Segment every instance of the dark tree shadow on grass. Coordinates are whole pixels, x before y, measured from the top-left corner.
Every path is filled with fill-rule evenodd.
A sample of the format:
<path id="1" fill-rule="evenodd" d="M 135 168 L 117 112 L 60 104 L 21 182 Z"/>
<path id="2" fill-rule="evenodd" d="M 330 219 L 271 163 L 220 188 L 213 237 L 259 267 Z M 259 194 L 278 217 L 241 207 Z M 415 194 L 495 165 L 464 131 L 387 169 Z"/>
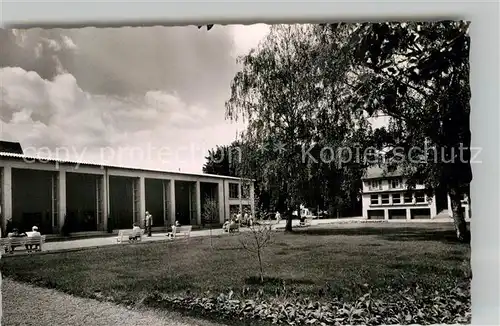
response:
<path id="1" fill-rule="evenodd" d="M 345 227 L 332 227 L 310 228 L 306 230 L 295 230 L 294 234 L 300 235 L 319 236 L 375 236 L 383 240 L 403 242 L 401 241 L 427 241 L 440 242 L 450 244 L 461 244 L 456 238 L 455 233 L 452 226 L 446 229 L 436 224 L 436 229 L 429 227 L 418 227 L 414 226 L 408 227 L 362 227 L 356 226 L 351 228 Z"/>
<path id="2" fill-rule="evenodd" d="M 279 286 L 283 284 L 288 285 L 311 285 L 316 283 L 313 280 L 305 279 L 277 278 L 279 277 L 264 277 L 264 282 L 262 283 L 259 276 L 250 276 L 245 279 L 245 284 L 250 285 L 264 285 Z"/>

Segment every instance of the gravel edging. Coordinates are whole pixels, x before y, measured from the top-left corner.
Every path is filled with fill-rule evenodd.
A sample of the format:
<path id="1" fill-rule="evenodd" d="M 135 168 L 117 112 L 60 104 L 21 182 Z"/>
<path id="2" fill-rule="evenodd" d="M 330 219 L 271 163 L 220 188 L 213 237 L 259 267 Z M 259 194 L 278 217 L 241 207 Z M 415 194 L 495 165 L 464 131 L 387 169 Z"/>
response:
<path id="1" fill-rule="evenodd" d="M 119 325 L 128 326 L 153 326 L 157 325 L 184 326 L 192 325 L 207 326 L 222 326 L 224 325 L 182 316 L 176 313 L 164 311 L 147 309 L 133 309 L 107 302 L 103 302 L 92 299 L 80 298 L 51 289 L 42 288 L 4 278 L 2 282 L 3 316 L 1 325 L 9 325 L 66 326 L 94 325 L 111 326 Z"/>

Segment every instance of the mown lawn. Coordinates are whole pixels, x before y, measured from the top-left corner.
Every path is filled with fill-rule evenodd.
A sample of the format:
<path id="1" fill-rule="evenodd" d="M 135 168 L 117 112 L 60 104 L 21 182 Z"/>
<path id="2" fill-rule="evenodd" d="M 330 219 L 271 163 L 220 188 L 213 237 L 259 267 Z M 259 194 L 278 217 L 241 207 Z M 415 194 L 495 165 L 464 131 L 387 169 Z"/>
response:
<path id="1" fill-rule="evenodd" d="M 2 258 L 1 263 L 2 275 L 18 280 L 53 288 L 79 296 L 92 297 L 102 297 L 121 302 L 137 302 L 154 292 L 181 294 L 227 293 L 232 289 L 236 297 L 249 298 L 258 293 L 264 297 L 275 297 L 281 295 L 327 300 L 333 297 L 348 301 L 355 300 L 366 292 L 367 286 L 371 289 L 373 297 L 396 295 L 405 289 L 417 286 L 430 292 L 452 286 L 458 282 L 468 282 L 470 254 L 470 246 L 454 242 L 452 226 L 439 224 L 390 224 L 364 226 L 347 225 L 316 227 L 288 234 L 277 232 L 271 245 L 264 252 L 264 270 L 269 281 L 263 286 L 254 284 L 258 274 L 257 260 L 242 248 L 237 235 L 227 235 L 213 239 L 214 248 L 210 247 L 209 237 L 191 239 L 189 245 L 183 243 L 161 242 L 133 245 L 122 245 L 64 253 Z"/>

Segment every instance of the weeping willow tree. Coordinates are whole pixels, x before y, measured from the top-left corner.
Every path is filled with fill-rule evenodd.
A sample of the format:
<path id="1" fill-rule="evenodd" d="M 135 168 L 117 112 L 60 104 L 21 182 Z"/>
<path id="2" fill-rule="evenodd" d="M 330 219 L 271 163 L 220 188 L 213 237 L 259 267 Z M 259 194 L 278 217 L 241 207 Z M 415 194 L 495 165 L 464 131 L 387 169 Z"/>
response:
<path id="1" fill-rule="evenodd" d="M 307 178 L 307 171 L 301 161 L 300 144 L 311 139 L 311 131 L 314 127 L 312 120 L 312 110 L 308 110 L 311 94 L 314 90 L 315 78 L 310 72 L 308 56 L 310 47 L 306 25 L 276 25 L 271 27 L 270 32 L 258 48 L 238 60 L 243 69 L 234 76 L 231 86 L 231 95 L 226 104 L 227 116 L 237 121 L 240 117 L 248 122 L 248 127 L 244 135 L 244 140 L 258 148 L 260 155 L 264 187 L 272 186 L 279 192 L 285 194 L 284 204 L 287 218 L 286 230 L 291 231 L 292 211 L 298 208 L 304 198 L 298 186 Z"/>
<path id="2" fill-rule="evenodd" d="M 351 104 L 349 100 L 351 90 L 345 83 L 350 65 L 347 49 L 351 46 L 347 41 L 351 25 L 340 25 L 325 43 L 324 35 L 316 31 L 314 25 L 276 25 L 271 27 L 269 34 L 257 48 L 239 59 L 242 69 L 234 78 L 231 85 L 231 95 L 226 104 L 228 118 L 235 120 L 242 119 L 248 121 L 248 127 L 243 136 L 245 141 L 258 149 L 259 165 L 264 187 L 272 187 L 283 194 L 283 203 L 287 218 L 286 231 L 292 231 L 292 211 L 299 210 L 300 204 L 312 204 L 311 192 L 320 189 L 318 195 L 330 201 L 343 190 L 339 185 L 344 175 L 340 171 L 350 165 L 339 165 L 345 158 L 337 150 L 352 141 L 354 135 L 366 133 L 366 121 L 362 117 L 362 110 Z"/>

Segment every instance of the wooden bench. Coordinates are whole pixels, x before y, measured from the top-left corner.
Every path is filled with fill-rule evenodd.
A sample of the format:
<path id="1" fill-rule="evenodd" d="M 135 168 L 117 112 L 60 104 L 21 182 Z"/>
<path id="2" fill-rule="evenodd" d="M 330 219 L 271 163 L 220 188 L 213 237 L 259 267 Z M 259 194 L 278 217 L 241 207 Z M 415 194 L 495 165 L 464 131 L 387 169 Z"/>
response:
<path id="1" fill-rule="evenodd" d="M 177 234 L 183 234 L 184 236 L 183 238 L 187 240 L 185 241 L 189 241 L 190 235 L 191 230 L 192 232 L 192 226 L 190 225 L 186 225 L 188 226 L 184 226 L 172 227 L 173 240 L 177 238 Z"/>
<path id="2" fill-rule="evenodd" d="M 231 233 L 239 232 L 240 230 L 240 223 L 231 223 L 222 231 L 226 232 Z"/>
<path id="3" fill-rule="evenodd" d="M 313 217 L 306 217 L 303 222 L 300 222 L 300 226 L 310 226 L 313 219 Z"/>
<path id="4" fill-rule="evenodd" d="M 28 252 L 35 251 L 42 251 L 43 244 L 45 243 L 45 235 L 38 237 L 9 237 L 0 239 L 0 246 L 4 249 L 6 253 L 10 252 L 11 254 L 17 247 L 21 250 L 28 251 Z M 26 248 L 27 244 L 29 246 L 37 246 L 37 249 L 32 249 Z"/>
<path id="5" fill-rule="evenodd" d="M 142 241 L 142 238 L 144 234 L 144 229 L 141 229 L 139 233 L 138 239 L 134 240 L 133 238 L 131 241 L 130 237 L 132 234 L 132 230 L 130 229 L 126 230 L 119 230 L 117 238 L 117 243 L 128 243 Z"/>

